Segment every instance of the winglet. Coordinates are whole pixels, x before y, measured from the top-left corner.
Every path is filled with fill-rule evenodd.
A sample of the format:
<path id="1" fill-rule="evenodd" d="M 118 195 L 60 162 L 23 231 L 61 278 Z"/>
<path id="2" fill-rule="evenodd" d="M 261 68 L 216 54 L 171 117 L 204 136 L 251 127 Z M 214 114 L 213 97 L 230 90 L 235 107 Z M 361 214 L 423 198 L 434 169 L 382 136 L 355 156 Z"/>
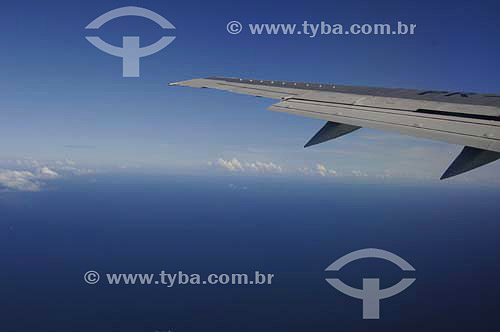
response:
<path id="1" fill-rule="evenodd" d="M 441 180 L 455 176 L 466 172 L 500 159 L 500 153 L 493 151 L 485 150 L 468 146 L 465 146 L 461 153 L 459 155 L 453 162 L 441 177 Z"/>
<path id="2" fill-rule="evenodd" d="M 304 148 L 307 147 L 328 141 L 329 140 L 345 135 L 354 131 L 361 128 L 361 127 L 345 124 L 328 121 L 305 145 Z"/>

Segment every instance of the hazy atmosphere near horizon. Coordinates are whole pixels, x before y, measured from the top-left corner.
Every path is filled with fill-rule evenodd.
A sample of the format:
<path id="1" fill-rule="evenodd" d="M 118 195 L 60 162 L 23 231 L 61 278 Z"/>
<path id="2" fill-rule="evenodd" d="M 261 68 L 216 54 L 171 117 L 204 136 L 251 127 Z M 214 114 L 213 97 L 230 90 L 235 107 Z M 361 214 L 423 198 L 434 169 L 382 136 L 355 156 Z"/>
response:
<path id="1" fill-rule="evenodd" d="M 360 86 L 500 94 L 499 2 L 495 1 L 315 1 L 294 3 L 287 1 L 88 1 L 21 1 L 5 4 L 0 14 L 2 40 L 0 90 L 0 301 L 0 331 L 246 331 L 429 331 L 494 331 L 500 288 L 498 203 L 500 199 L 500 161 L 442 181 L 438 179 L 464 147 L 365 127 L 335 140 L 304 149 L 304 145 L 325 123 L 321 120 L 265 110 L 277 100 L 216 90 L 169 86 L 171 82 L 214 76 Z M 313 24 L 416 24 L 415 34 L 252 34 L 249 24 L 295 24 L 301 28 L 304 21 Z M 122 58 L 104 53 L 88 41 L 87 36 L 98 36 L 110 44 L 121 47 L 123 36 L 139 36 L 141 48 L 167 36 L 176 37 L 165 49 L 140 59 L 140 77 L 123 77 Z M 341 293 L 324 279 L 338 277 L 351 287 L 362 289 L 366 278 L 380 278 L 380 288 L 390 287 L 404 278 L 415 278 L 414 283 L 400 294 L 380 301 L 380 319 L 363 319 L 363 301 Z M 198 284 L 179 280 L 169 283 L 111 283 L 111 274 L 152 274 L 156 279 L 161 272 L 201 276 L 243 274 L 273 274 L 263 284 Z M 330 264 L 346 254 L 365 248 L 379 248 L 405 259 L 416 271 L 402 271 L 397 265 L 378 259 L 366 259 L 346 265 L 340 272 L 324 271 Z M 105 12 L 125 6 L 145 7 L 167 19 L 176 29 L 164 29 L 147 18 L 130 16 L 113 19 L 94 30 L 84 28 Z M 228 22 L 241 21 L 243 32 L 231 33 Z M 95 271 L 101 278 L 97 281 L 86 278 Z"/>

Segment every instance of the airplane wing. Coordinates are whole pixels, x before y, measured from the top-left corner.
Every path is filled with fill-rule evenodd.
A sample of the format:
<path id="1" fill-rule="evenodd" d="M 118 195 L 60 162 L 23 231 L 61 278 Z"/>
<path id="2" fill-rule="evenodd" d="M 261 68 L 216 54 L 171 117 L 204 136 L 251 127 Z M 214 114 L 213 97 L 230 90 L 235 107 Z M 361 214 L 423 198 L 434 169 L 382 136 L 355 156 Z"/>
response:
<path id="1" fill-rule="evenodd" d="M 463 150 L 446 171 L 440 179 L 445 179 L 468 171 L 494 161 L 500 158 L 500 95 L 440 91 L 385 88 L 359 87 L 331 84 L 293 82 L 217 77 L 211 77 L 171 83 L 168 85 L 202 88 L 210 88 L 280 100 L 276 104 L 269 106 L 269 110 L 325 120 L 326 124 L 310 140 L 305 147 L 321 143 L 344 135 L 363 127 L 399 132 L 405 135 L 427 138 L 465 146 Z"/>

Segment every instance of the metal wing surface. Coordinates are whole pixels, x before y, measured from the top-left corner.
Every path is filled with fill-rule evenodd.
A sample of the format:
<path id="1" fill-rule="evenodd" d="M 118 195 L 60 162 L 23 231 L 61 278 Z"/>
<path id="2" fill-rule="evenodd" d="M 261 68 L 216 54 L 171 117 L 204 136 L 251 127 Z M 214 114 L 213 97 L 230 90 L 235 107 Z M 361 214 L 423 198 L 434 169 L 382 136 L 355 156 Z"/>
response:
<path id="1" fill-rule="evenodd" d="M 457 175 L 494 161 L 500 158 L 500 95 L 459 92 L 386 88 L 360 87 L 332 84 L 295 82 L 216 77 L 201 79 L 195 79 L 169 84 L 175 86 L 184 86 L 200 88 L 210 88 L 279 100 L 269 110 L 325 120 L 326 124 L 320 130 L 306 145 L 306 147 L 330 140 L 364 127 L 397 132 L 401 134 L 447 142 L 464 146 L 464 149 L 443 175 L 442 179 Z"/>

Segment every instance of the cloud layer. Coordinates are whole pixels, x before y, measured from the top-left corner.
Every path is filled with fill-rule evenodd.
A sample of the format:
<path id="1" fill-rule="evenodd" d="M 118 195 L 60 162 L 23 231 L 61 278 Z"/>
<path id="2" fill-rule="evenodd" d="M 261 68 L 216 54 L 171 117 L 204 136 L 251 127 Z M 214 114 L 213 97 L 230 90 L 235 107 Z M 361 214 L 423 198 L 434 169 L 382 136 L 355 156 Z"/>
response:
<path id="1" fill-rule="evenodd" d="M 0 169 L 0 189 L 10 189 L 22 191 L 39 191 L 41 186 L 37 179 L 36 175 L 29 171 L 20 171 Z"/>
<path id="2" fill-rule="evenodd" d="M 40 180 L 54 179 L 61 176 L 55 171 L 46 166 L 35 169 L 35 171 L 20 171 L 16 170 L 0 169 L 0 188 L 22 191 L 39 191 L 43 185 L 43 182 Z"/>
<path id="3" fill-rule="evenodd" d="M 0 191 L 21 191 L 34 192 L 42 190 L 48 181 L 60 178 L 69 175 L 80 175 L 93 173 L 92 170 L 78 167 L 76 163 L 72 160 L 54 161 L 41 161 L 29 158 L 24 159 L 12 160 L 5 160 L 1 161 L 0 172 Z"/>
<path id="4" fill-rule="evenodd" d="M 214 163 L 209 163 L 210 165 L 214 165 L 220 168 L 233 172 L 247 172 L 270 173 L 282 173 L 284 168 L 272 162 L 268 162 L 268 163 L 260 161 L 242 162 L 235 158 L 227 160 L 220 158 Z"/>

